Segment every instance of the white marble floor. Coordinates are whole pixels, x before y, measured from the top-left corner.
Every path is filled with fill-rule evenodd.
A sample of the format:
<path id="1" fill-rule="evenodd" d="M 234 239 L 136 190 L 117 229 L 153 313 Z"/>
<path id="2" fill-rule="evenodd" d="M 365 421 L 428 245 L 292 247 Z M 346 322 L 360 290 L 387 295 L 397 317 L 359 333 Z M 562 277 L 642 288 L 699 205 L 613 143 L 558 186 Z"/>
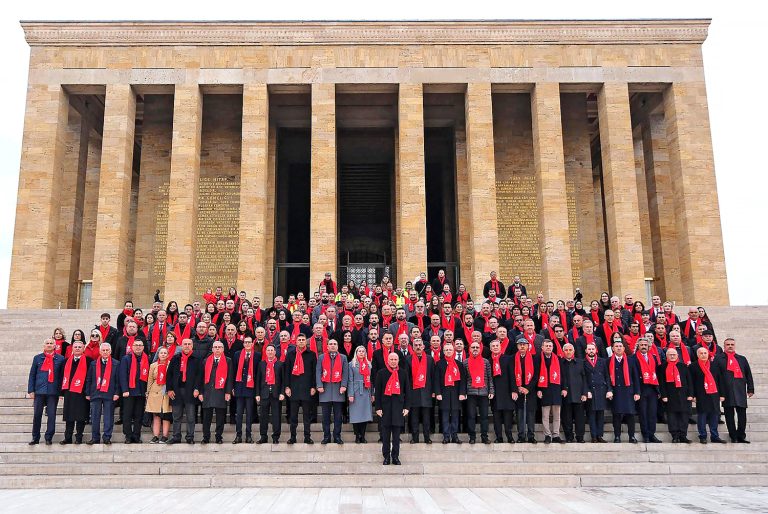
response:
<path id="1" fill-rule="evenodd" d="M 57 513 L 110 512 L 208 512 L 331 513 L 486 513 L 554 513 L 577 512 L 588 514 L 604 512 L 617 513 L 682 513 L 686 512 L 705 513 L 768 512 L 768 488 L 702 487 L 662 488 L 625 487 L 621 488 L 497 488 L 477 489 L 455 488 L 336 488 L 162 489 L 92 489 L 70 490 L 50 489 L 0 490 L 0 504 L 4 513 L 29 512 L 43 508 L 54 508 Z"/>

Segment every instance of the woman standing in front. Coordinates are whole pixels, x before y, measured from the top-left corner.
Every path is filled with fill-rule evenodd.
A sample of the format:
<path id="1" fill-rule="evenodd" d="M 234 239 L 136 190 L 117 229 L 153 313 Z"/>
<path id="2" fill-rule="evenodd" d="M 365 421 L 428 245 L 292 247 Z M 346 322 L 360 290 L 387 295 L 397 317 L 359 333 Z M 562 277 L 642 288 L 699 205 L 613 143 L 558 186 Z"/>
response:
<path id="1" fill-rule="evenodd" d="M 169 359 L 169 351 L 167 347 L 161 346 L 157 352 L 157 361 L 150 366 L 147 390 L 147 395 L 146 412 L 153 414 L 153 425 L 152 423 L 153 437 L 149 443 L 166 443 L 168 440 L 168 435 L 172 419 L 172 413 L 169 399 L 166 388 L 167 370 Z"/>
<path id="2" fill-rule="evenodd" d="M 371 395 L 371 364 L 367 358 L 365 346 L 358 346 L 349 363 L 350 369 L 350 375 L 351 382 L 348 390 L 349 406 L 349 413 L 350 421 L 353 425 L 356 443 L 366 443 L 365 435 L 367 423 L 372 422 Z"/>

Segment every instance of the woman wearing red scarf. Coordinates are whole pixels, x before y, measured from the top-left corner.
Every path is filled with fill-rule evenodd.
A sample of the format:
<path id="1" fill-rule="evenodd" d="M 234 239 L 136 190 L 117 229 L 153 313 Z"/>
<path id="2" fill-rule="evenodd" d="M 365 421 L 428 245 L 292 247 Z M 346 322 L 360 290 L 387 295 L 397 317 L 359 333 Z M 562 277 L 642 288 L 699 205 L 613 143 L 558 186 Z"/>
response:
<path id="1" fill-rule="evenodd" d="M 54 352 L 65 357 L 67 349 L 69 344 L 65 337 L 63 329 L 56 327 L 53 332 Z"/>
<path id="2" fill-rule="evenodd" d="M 400 357 L 392 351 L 389 355 L 385 368 L 378 371 L 375 378 L 375 410 L 381 421 L 381 432 L 383 461 L 383 465 L 400 465 L 399 454 L 400 444 L 399 440 L 401 432 L 405 424 L 405 418 L 408 414 L 410 407 L 409 401 L 411 388 L 410 377 L 405 364 L 400 365 Z"/>
<path id="3" fill-rule="evenodd" d="M 722 378 L 721 367 L 718 361 L 714 363 L 710 362 L 708 350 L 700 347 L 696 353 L 696 359 L 689 367 L 695 395 L 694 401 L 696 406 L 698 435 L 701 444 L 707 444 L 707 427 L 709 425 L 711 441 L 715 443 L 726 443 L 719 437 L 718 422 L 720 411 L 720 403 L 725 400 L 721 382 Z"/>
<path id="4" fill-rule="evenodd" d="M 435 373 L 435 390 L 436 398 L 440 405 L 440 410 L 442 418 L 443 444 L 451 443 L 461 444 L 458 435 L 458 423 L 461 410 L 461 402 L 466 400 L 467 388 L 467 381 L 465 368 L 456 362 L 453 344 L 445 344 L 443 348 L 444 358 L 437 363 Z"/>
<path id="5" fill-rule="evenodd" d="M 151 364 L 149 371 L 149 377 L 147 385 L 147 395 L 146 412 L 153 413 L 153 421 L 152 425 L 153 437 L 149 443 L 166 443 L 168 440 L 168 436 L 172 419 L 172 414 L 166 386 L 167 380 L 168 365 L 170 360 L 169 348 L 162 346 L 156 352 L 157 361 Z M 173 336 L 172 332 L 167 335 Z"/>
<path id="6" fill-rule="evenodd" d="M 665 409 L 669 429 L 673 443 L 690 443 L 691 441 L 687 438 L 688 422 L 691 412 L 691 404 L 694 394 L 693 387 L 688 367 L 681 362 L 676 349 L 671 348 L 666 353 L 666 360 L 659 369 L 659 377 L 660 396 Z"/>
<path id="7" fill-rule="evenodd" d="M 367 424 L 372 421 L 371 402 L 372 387 L 371 364 L 367 357 L 365 346 L 357 346 L 349 361 L 350 376 L 348 392 L 349 406 L 349 419 L 352 424 L 356 443 L 366 443 L 365 434 Z"/>

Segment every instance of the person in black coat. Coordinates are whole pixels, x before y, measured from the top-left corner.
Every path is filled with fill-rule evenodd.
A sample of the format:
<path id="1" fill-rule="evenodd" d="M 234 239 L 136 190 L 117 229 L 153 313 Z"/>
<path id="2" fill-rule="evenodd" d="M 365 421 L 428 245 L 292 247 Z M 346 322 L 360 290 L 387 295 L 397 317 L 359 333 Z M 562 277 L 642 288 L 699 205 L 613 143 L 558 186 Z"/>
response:
<path id="1" fill-rule="evenodd" d="M 625 352 L 624 341 L 617 338 L 612 345 L 613 354 L 608 362 L 608 369 L 612 391 L 607 394 L 608 398 L 612 400 L 611 407 L 613 417 L 614 443 L 621 443 L 621 427 L 622 421 L 626 422 L 629 439 L 629 443 L 637 443 L 635 436 L 635 425 L 636 403 L 640 398 L 640 378 L 637 364 L 630 361 L 629 357 Z"/>
<path id="2" fill-rule="evenodd" d="M 424 440 L 425 444 L 432 444 L 431 437 L 432 404 L 434 396 L 434 376 L 435 364 L 433 358 L 424 351 L 424 343 L 422 339 L 414 339 L 412 344 L 414 352 L 408 356 L 408 367 L 411 371 L 410 412 L 409 417 L 411 436 L 411 443 L 419 443 L 419 423 L 421 422 L 423 428 Z M 424 376 L 421 378 L 422 370 Z"/>
<path id="3" fill-rule="evenodd" d="M 261 360 L 261 353 L 253 350 L 253 340 L 250 336 L 246 336 L 243 341 L 243 349 L 233 355 L 233 365 L 236 366 L 233 394 L 236 400 L 236 436 L 232 444 L 242 443 L 242 433 L 243 415 L 245 412 L 245 421 L 246 443 L 253 443 L 252 432 L 253 417 L 256 394 L 257 372 L 257 365 Z"/>
<path id="4" fill-rule="evenodd" d="M 506 298 L 506 293 L 507 293 L 505 285 L 501 281 L 497 279 L 497 275 L 496 271 L 491 271 L 490 276 L 490 280 L 484 285 L 483 292 L 483 297 L 487 298 L 490 290 L 494 289 L 496 293 L 496 297 L 501 299 Z"/>
<path id="5" fill-rule="evenodd" d="M 688 367 L 680 361 L 676 348 L 671 348 L 666 351 L 666 360 L 659 369 L 659 386 L 661 398 L 666 410 L 668 428 L 672 437 L 672 443 L 688 443 L 692 442 L 687 438 L 688 421 L 691 411 L 691 404 L 694 393 Z"/>
<path id="6" fill-rule="evenodd" d="M 543 343 L 538 367 L 534 370 L 538 381 L 536 395 L 542 408 L 542 421 L 545 438 L 544 442 L 548 444 L 549 442 L 561 443 L 560 433 L 560 417 L 564 388 L 560 367 L 560 360 L 553 350 L 553 342 L 547 339 Z M 550 413 L 552 419 L 550 423 Z"/>
<path id="7" fill-rule="evenodd" d="M 745 432 L 747 421 L 747 399 L 753 397 L 755 389 L 754 382 L 749 363 L 745 357 L 736 353 L 736 341 L 732 338 L 724 339 L 725 353 L 719 357 L 723 388 L 722 395 L 725 399 L 723 403 L 725 413 L 726 423 L 731 441 L 739 443 L 748 443 Z M 735 416 L 738 416 L 738 426 L 736 422 Z"/>
<path id="8" fill-rule="evenodd" d="M 224 344 L 220 341 L 215 341 L 213 345 L 213 353 L 206 358 L 202 363 L 203 372 L 198 376 L 198 385 L 199 397 L 202 403 L 202 429 L 203 435 L 202 444 L 210 443 L 211 425 L 214 413 L 216 417 L 216 425 L 215 440 L 216 444 L 222 444 L 226 413 L 226 407 L 230 400 L 233 387 L 233 380 L 235 373 L 231 360 L 224 355 Z"/>
<path id="9" fill-rule="evenodd" d="M 726 443 L 719 437 L 718 424 L 720 409 L 720 403 L 724 400 L 721 367 L 721 360 L 710 361 L 708 352 L 706 348 L 700 347 L 696 354 L 696 360 L 692 361 L 689 367 L 693 384 L 697 416 L 697 426 L 700 443 L 707 444 L 707 427 L 709 425 L 711 441 L 715 443 Z"/>
<path id="10" fill-rule="evenodd" d="M 119 372 L 120 388 L 122 392 L 123 426 L 123 433 L 125 437 L 125 444 L 141 443 L 141 431 L 146 402 L 147 381 L 149 377 L 149 359 L 144 350 L 144 342 L 137 338 L 132 342 L 132 351 L 124 356 L 120 362 Z"/>
<path id="11" fill-rule="evenodd" d="M 62 382 L 62 393 L 64 401 L 63 412 L 63 418 L 66 424 L 65 426 L 64 439 L 59 443 L 64 445 L 73 443 L 73 433 L 75 437 L 75 444 L 81 444 L 83 440 L 83 434 L 86 422 L 89 416 L 90 406 L 86 397 L 87 393 L 86 385 L 87 379 L 87 373 L 90 363 L 83 353 L 85 347 L 83 341 L 74 341 L 72 345 L 72 354 L 64 366 Z"/>
<path id="12" fill-rule="evenodd" d="M 512 429 L 513 421 L 513 415 L 516 406 L 512 398 L 512 392 L 516 390 L 514 386 L 514 371 L 512 367 L 514 356 L 501 353 L 501 343 L 498 339 L 490 343 L 490 352 L 491 374 L 494 385 L 495 394 L 491 402 L 494 423 L 495 443 L 503 443 L 502 433 L 506 434 L 508 443 L 515 443 Z"/>
<path id="13" fill-rule="evenodd" d="M 604 443 L 604 412 L 607 407 L 607 396 L 612 390 L 608 369 L 608 360 L 598 356 L 597 347 L 594 343 L 588 343 L 586 347 L 586 354 L 584 363 L 588 388 L 587 401 L 585 407 L 587 418 L 589 424 L 592 443 Z"/>
<path id="14" fill-rule="evenodd" d="M 637 340 L 636 354 L 632 357 L 637 366 L 640 379 L 639 417 L 643 442 L 648 443 L 662 443 L 656 436 L 657 406 L 659 395 L 659 382 L 658 369 L 661 364 L 660 358 L 649 352 L 649 338 L 642 337 Z"/>
<path id="15" fill-rule="evenodd" d="M 285 396 L 289 398 L 290 437 L 287 444 L 296 444 L 296 433 L 298 425 L 298 411 L 301 406 L 303 415 L 304 437 L 304 443 L 313 444 L 311 437 L 311 418 L 313 407 L 313 398 L 316 394 L 315 374 L 317 365 L 317 355 L 308 349 L 306 335 L 299 333 L 296 338 L 296 351 L 289 352 L 284 364 L 285 374 Z"/>
<path id="16" fill-rule="evenodd" d="M 560 362 L 564 390 L 566 394 L 562 402 L 561 418 L 566 442 L 574 442 L 574 421 L 575 423 L 575 442 L 584 443 L 585 425 L 585 414 L 584 407 L 589 389 L 587 381 L 587 374 L 583 360 L 574 357 L 575 352 L 574 347 L 571 343 L 566 343 L 563 347 L 564 357 Z"/>
<path id="17" fill-rule="evenodd" d="M 166 387 L 171 404 L 173 420 L 172 436 L 167 443 L 172 444 L 177 444 L 181 442 L 181 424 L 182 416 L 185 415 L 187 424 L 186 439 L 187 444 L 194 444 L 195 425 L 197 398 L 199 394 L 197 387 L 199 376 L 202 372 L 202 363 L 193 353 L 193 341 L 185 338 L 181 343 L 182 352 L 172 356 L 168 366 Z"/>
<path id="18" fill-rule="evenodd" d="M 467 388 L 466 372 L 463 366 L 456 361 L 454 348 L 452 344 L 447 343 L 443 347 L 444 358 L 436 364 L 435 373 L 435 394 L 440 406 L 443 434 L 443 444 L 453 443 L 461 444 L 458 434 L 459 415 L 461 411 L 461 402 L 466 400 Z"/>
<path id="19" fill-rule="evenodd" d="M 539 359 L 537 355 L 533 355 L 528 342 L 525 338 L 521 338 L 517 340 L 517 349 L 512 366 L 514 374 L 514 385 L 516 389 L 511 395 L 516 404 L 518 427 L 518 442 L 527 442 L 535 444 L 536 387 L 538 380 Z"/>
<path id="20" fill-rule="evenodd" d="M 108 342 L 113 349 L 119 334 L 118 329 L 110 325 L 111 315 L 106 312 L 101 314 L 101 324 L 96 326 L 95 328 L 99 329 L 102 336 L 102 342 Z"/>
<path id="21" fill-rule="evenodd" d="M 260 360 L 256 374 L 257 401 L 260 405 L 260 438 L 257 443 L 262 444 L 267 442 L 268 423 L 272 423 L 272 444 L 278 444 L 281 431 L 281 422 L 280 418 L 282 401 L 284 400 L 283 371 L 283 365 L 276 356 L 276 348 L 269 344 L 266 348 L 266 360 Z"/>
<path id="22" fill-rule="evenodd" d="M 101 343 L 100 348 L 100 357 L 91 363 L 86 379 L 86 388 L 87 394 L 86 399 L 90 401 L 90 408 L 92 428 L 92 437 L 86 444 L 90 445 L 102 442 L 106 445 L 110 445 L 114 423 L 114 412 L 115 402 L 119 399 L 120 387 L 118 374 L 119 362 L 111 357 L 112 349 L 108 343 Z M 103 435 L 100 431 L 102 415 L 104 420 L 103 427 Z"/>
<path id="23" fill-rule="evenodd" d="M 400 445 L 399 440 L 401 431 L 405 425 L 405 418 L 408 414 L 410 406 L 410 393 L 411 389 L 410 376 L 406 368 L 399 366 L 399 355 L 393 352 L 388 356 L 388 366 L 376 373 L 375 386 L 376 393 L 375 400 L 376 413 L 381 420 L 381 432 L 383 461 L 383 465 L 400 465 L 399 455 Z"/>

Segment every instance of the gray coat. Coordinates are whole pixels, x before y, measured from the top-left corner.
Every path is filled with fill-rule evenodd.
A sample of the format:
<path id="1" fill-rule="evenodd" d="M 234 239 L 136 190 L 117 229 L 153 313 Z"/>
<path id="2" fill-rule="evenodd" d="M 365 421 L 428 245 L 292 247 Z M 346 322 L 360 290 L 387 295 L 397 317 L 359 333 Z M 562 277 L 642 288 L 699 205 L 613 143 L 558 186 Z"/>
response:
<path id="1" fill-rule="evenodd" d="M 350 423 L 359 423 L 372 421 L 372 413 L 371 392 L 374 377 L 371 375 L 371 386 L 367 388 L 364 385 L 364 380 L 358 366 L 349 365 L 349 381 L 348 396 L 354 397 L 354 402 L 349 404 L 349 417 Z"/>
<path id="2" fill-rule="evenodd" d="M 336 356 L 331 361 L 331 369 L 333 369 L 334 359 L 341 359 L 341 363 L 342 377 L 340 382 L 322 382 L 322 364 L 324 359 L 328 358 L 330 354 L 321 353 L 318 357 L 316 369 L 316 380 L 317 388 L 324 388 L 324 392 L 320 393 L 319 398 L 319 403 L 332 402 L 337 402 L 344 403 L 347 394 L 339 392 L 341 387 L 348 387 L 349 377 L 349 368 L 346 356 L 337 352 Z"/>

